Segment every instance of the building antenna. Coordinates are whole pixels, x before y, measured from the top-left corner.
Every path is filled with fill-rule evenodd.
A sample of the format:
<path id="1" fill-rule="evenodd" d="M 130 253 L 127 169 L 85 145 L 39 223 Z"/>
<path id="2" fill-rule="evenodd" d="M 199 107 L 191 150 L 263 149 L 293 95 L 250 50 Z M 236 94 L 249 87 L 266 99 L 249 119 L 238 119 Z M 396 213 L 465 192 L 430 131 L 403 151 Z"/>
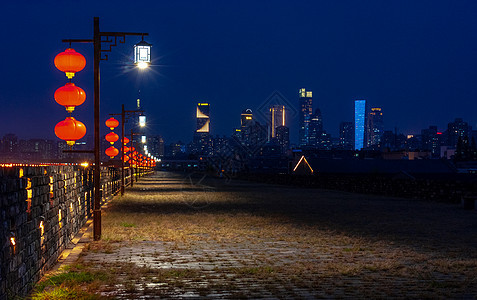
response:
<path id="1" fill-rule="evenodd" d="M 138 90 L 138 93 L 137 106 L 138 111 L 140 108 L 140 90 Z"/>

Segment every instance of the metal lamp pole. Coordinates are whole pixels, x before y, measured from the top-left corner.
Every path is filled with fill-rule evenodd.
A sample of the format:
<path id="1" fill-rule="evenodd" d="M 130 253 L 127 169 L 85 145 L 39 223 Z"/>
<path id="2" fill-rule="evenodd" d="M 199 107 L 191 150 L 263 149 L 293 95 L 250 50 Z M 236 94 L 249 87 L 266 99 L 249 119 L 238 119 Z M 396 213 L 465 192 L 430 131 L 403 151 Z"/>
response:
<path id="1" fill-rule="evenodd" d="M 122 145 L 120 150 L 121 152 L 121 196 L 124 195 L 125 187 L 124 163 L 124 143 L 123 143 L 125 135 L 125 127 L 126 117 L 130 118 L 129 117 L 137 113 L 144 113 L 144 111 L 142 110 L 125 110 L 124 105 L 123 103 L 122 105 L 122 109 L 121 114 L 108 114 L 113 116 L 116 115 L 121 115 L 121 139 L 120 141 Z M 131 146 L 132 144 L 132 137 L 131 139 Z"/>
<path id="2" fill-rule="evenodd" d="M 111 52 L 112 47 L 117 45 L 117 43 L 125 43 L 125 36 L 148 36 L 148 33 L 113 32 L 101 32 L 99 26 L 99 18 L 94 16 L 94 28 L 93 39 L 64 39 L 63 42 L 70 43 L 93 43 L 94 53 L 94 151 L 94 171 L 93 175 L 94 181 L 94 198 L 93 221 L 93 226 L 94 240 L 101 240 L 101 181 L 101 171 L 100 166 L 101 162 L 100 157 L 100 60 L 108 60 L 108 54 L 104 54 L 104 58 L 100 55 L 105 52 Z M 109 44 L 105 49 L 101 48 L 102 43 Z"/>

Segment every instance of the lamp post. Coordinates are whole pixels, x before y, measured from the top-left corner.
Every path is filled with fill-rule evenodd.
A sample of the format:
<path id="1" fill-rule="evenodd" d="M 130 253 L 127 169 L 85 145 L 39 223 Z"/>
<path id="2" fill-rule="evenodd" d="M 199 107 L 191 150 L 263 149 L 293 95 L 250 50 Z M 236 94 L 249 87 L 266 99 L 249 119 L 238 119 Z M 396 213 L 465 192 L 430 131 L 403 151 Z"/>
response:
<path id="1" fill-rule="evenodd" d="M 101 32 L 99 26 L 99 18 L 94 16 L 94 22 L 93 39 L 64 39 L 63 42 L 70 43 L 93 43 L 94 55 L 94 151 L 94 171 L 93 175 L 94 179 L 94 198 L 93 221 L 93 230 L 94 240 L 100 240 L 101 238 L 101 189 L 100 178 L 101 174 L 100 163 L 101 165 L 100 156 L 100 60 L 108 60 L 108 53 L 102 57 L 102 53 L 111 52 L 113 46 L 117 46 L 117 43 L 125 43 L 125 36 L 148 36 L 148 33 L 118 32 Z M 135 63 L 140 64 L 150 62 L 150 43 L 149 47 L 142 50 L 143 55 L 135 58 Z M 102 44 L 106 44 L 110 47 L 101 48 Z M 148 53 L 145 57 L 144 53 Z M 147 45 L 140 45 L 145 47 Z"/>
<path id="2" fill-rule="evenodd" d="M 142 110 L 125 110 L 124 105 L 123 103 L 122 105 L 122 109 L 121 114 L 109 114 L 112 115 L 121 115 L 121 149 L 120 148 L 121 154 L 121 196 L 124 195 L 125 185 L 124 164 L 124 154 L 125 156 L 124 149 L 125 145 L 124 141 L 125 133 L 125 127 L 126 117 L 130 118 L 129 117 L 137 113 L 138 113 L 142 114 L 139 116 L 139 122 L 141 127 L 145 126 L 145 116 L 143 115 L 144 111 Z M 132 137 L 131 139 L 131 146 L 132 144 Z"/>

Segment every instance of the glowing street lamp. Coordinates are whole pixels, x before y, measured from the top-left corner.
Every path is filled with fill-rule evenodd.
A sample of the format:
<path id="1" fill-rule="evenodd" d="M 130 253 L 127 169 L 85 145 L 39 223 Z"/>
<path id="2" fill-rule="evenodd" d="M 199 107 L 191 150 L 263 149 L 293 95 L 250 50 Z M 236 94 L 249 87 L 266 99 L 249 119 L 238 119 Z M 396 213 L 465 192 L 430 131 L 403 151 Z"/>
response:
<path id="1" fill-rule="evenodd" d="M 141 136 L 141 143 L 145 144 L 146 142 L 146 136 L 142 135 L 144 136 Z"/>
<path id="2" fill-rule="evenodd" d="M 139 117 L 139 126 L 141 127 L 145 127 L 146 125 L 146 116 L 142 114 Z"/>
<path id="3" fill-rule="evenodd" d="M 142 40 L 134 46 L 134 63 L 139 67 L 137 68 L 143 69 L 147 68 L 150 62 L 150 49 L 152 45 L 144 41 L 144 37 L 142 37 Z"/>
<path id="4" fill-rule="evenodd" d="M 92 43 L 94 52 L 93 70 L 94 76 L 94 142 L 94 170 L 93 174 L 94 180 L 94 197 L 93 220 L 93 234 L 94 240 L 101 240 L 101 234 L 101 172 L 100 167 L 101 163 L 100 156 L 100 71 L 100 61 L 108 60 L 108 55 L 102 53 L 111 52 L 111 48 L 119 43 L 124 43 L 126 36 L 142 36 L 142 41 L 135 45 L 134 49 L 136 65 L 141 68 L 140 62 L 147 64 L 150 62 L 150 44 L 143 41 L 144 37 L 147 33 L 123 32 L 104 32 L 100 31 L 99 22 L 99 18 L 94 16 L 93 39 L 64 39 L 63 42 L 70 43 Z M 77 69 L 64 69 L 58 68 L 66 73 L 69 78 L 73 76 Z"/>

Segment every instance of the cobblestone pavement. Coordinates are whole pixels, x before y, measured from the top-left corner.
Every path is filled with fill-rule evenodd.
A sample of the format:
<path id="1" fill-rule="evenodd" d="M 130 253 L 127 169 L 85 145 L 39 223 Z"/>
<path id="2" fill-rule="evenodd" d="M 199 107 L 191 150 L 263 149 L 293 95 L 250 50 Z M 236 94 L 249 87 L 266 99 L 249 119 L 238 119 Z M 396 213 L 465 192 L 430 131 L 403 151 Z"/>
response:
<path id="1" fill-rule="evenodd" d="M 458 206 L 414 200 L 352 194 L 334 191 L 266 185 L 240 181 L 228 181 L 194 176 L 186 178 L 171 173 L 157 172 L 154 176 L 144 179 L 127 192 L 123 199 L 114 199 L 105 211 L 103 219 L 103 241 L 90 243 L 78 261 L 92 268 L 117 274 L 114 282 L 97 288 L 102 295 L 126 299 L 184 298 L 268 298 L 272 299 L 355 298 L 453 298 L 476 299 L 477 292 L 477 212 L 461 210 Z"/>

